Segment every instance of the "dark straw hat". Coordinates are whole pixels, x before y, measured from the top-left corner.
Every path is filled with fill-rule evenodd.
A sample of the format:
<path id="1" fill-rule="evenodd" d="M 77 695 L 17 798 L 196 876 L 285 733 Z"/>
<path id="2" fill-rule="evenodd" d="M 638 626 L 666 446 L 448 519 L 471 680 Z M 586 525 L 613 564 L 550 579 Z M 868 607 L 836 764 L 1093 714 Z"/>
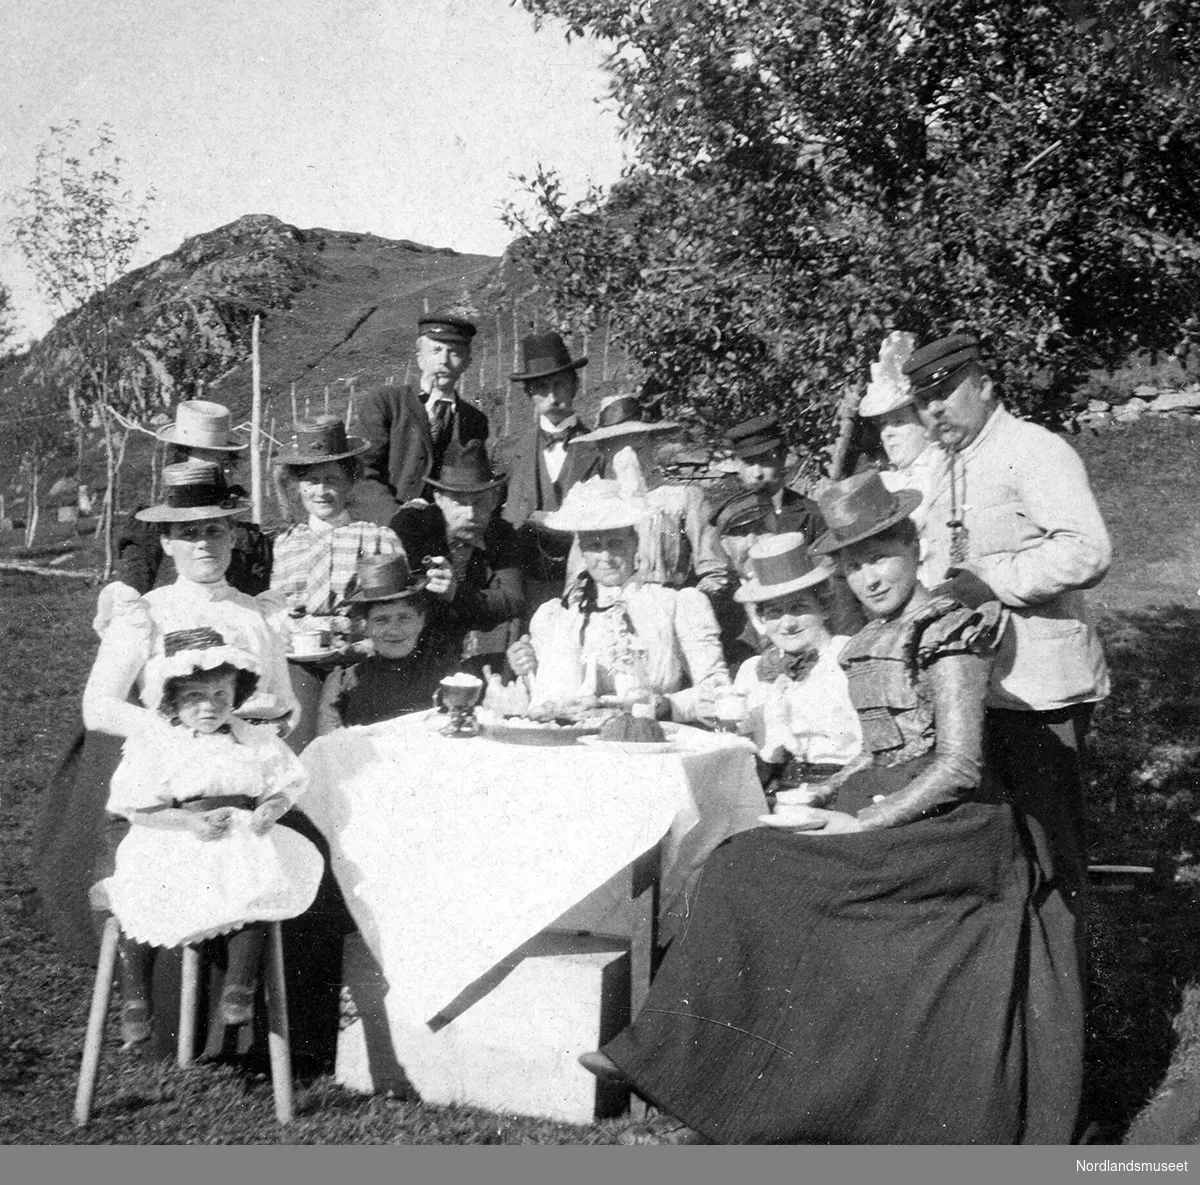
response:
<path id="1" fill-rule="evenodd" d="M 249 508 L 245 502 L 234 495 L 226 484 L 221 468 L 216 462 L 192 460 L 164 467 L 162 472 L 163 500 L 160 504 L 148 507 L 136 513 L 135 518 L 141 521 L 162 523 L 194 521 L 231 516 L 246 512 Z"/>
<path id="2" fill-rule="evenodd" d="M 723 443 L 733 455 L 741 459 L 747 459 L 786 447 L 786 440 L 774 414 L 766 414 L 743 422 L 729 429 L 724 436 Z"/>
<path id="3" fill-rule="evenodd" d="M 920 401 L 930 401 L 953 391 L 962 380 L 964 369 L 981 358 L 979 343 L 974 337 L 964 334 L 956 334 L 935 341 L 915 351 L 903 366 L 903 372 L 911 383 L 913 399 Z"/>
<path id="4" fill-rule="evenodd" d="M 826 580 L 834 573 L 831 561 L 814 557 L 805 536 L 799 533 L 784 533 L 765 537 L 750 548 L 747 558 L 749 577 L 734 594 L 734 600 L 743 603 L 758 603 L 779 598 L 813 586 Z"/>
<path id="5" fill-rule="evenodd" d="M 348 584 L 342 606 L 348 606 L 390 601 L 413 596 L 425 590 L 428 581 L 424 572 L 413 573 L 405 554 L 401 552 L 388 555 L 363 557 L 359 560 L 356 572 Z"/>
<path id="6" fill-rule="evenodd" d="M 638 395 L 630 393 L 619 393 L 602 400 L 595 431 L 571 438 L 569 447 L 625 436 L 653 434 L 665 434 L 679 430 L 682 426 L 675 421 L 648 420 L 646 402 Z"/>
<path id="7" fill-rule="evenodd" d="M 525 383 L 535 379 L 545 378 L 565 372 L 578 370 L 587 364 L 587 356 L 572 361 L 564 339 L 557 333 L 551 332 L 547 334 L 526 336 L 522 342 L 522 372 L 510 375 L 510 381 Z"/>
<path id="8" fill-rule="evenodd" d="M 438 479 L 427 478 L 426 483 L 435 489 L 450 493 L 476 493 L 502 486 L 506 481 L 506 474 L 494 474 L 482 441 L 472 440 L 463 445 L 452 444 L 445 454 Z"/>
<path id="9" fill-rule="evenodd" d="M 921 504 L 922 494 L 909 488 L 890 493 L 875 470 L 869 470 L 832 484 L 819 499 L 819 508 L 829 530 L 813 543 L 813 552 L 827 554 L 881 533 L 905 518 Z"/>
<path id="10" fill-rule="evenodd" d="M 712 509 L 709 515 L 709 523 L 717 528 L 718 533 L 723 534 L 760 522 L 768 517 L 774 509 L 772 499 L 760 490 L 748 490 L 738 487 L 725 492 L 723 496 L 714 499 Z"/>
<path id="11" fill-rule="evenodd" d="M 460 314 L 447 309 L 443 309 L 425 315 L 418 320 L 418 334 L 442 342 L 470 343 L 478 331 L 476 325 Z"/>
<path id="12" fill-rule="evenodd" d="M 306 466 L 353 457 L 366 451 L 370 446 L 366 440 L 352 436 L 348 437 L 343 420 L 331 415 L 321 415 L 310 421 L 295 423 L 288 449 L 283 449 L 273 457 L 273 464 L 288 466 Z"/>

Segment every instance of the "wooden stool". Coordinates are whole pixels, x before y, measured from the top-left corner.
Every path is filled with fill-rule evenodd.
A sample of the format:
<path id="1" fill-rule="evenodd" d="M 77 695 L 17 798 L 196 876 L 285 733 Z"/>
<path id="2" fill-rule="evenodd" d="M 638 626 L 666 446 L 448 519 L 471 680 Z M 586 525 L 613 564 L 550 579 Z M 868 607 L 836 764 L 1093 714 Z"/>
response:
<path id="1" fill-rule="evenodd" d="M 282 1125 L 293 1119 L 293 1085 L 280 923 L 271 921 L 268 925 L 264 972 L 268 1018 L 268 1046 L 276 1117 Z M 74 1108 L 75 1125 L 84 1126 L 89 1122 L 100 1059 L 104 1027 L 111 995 L 120 929 L 118 920 L 110 914 L 105 923 L 93 992 Z M 177 1064 L 183 1068 L 191 1064 L 195 1039 L 199 973 L 199 953 L 195 946 L 184 946 L 182 954 L 182 975 L 177 1053 Z"/>

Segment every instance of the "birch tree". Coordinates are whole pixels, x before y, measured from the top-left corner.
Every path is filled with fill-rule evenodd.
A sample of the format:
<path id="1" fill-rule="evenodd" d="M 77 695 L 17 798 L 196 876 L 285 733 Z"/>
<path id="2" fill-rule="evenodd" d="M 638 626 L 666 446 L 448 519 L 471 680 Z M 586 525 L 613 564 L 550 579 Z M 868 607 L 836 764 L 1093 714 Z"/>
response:
<path id="1" fill-rule="evenodd" d="M 56 330 L 67 344 L 71 397 L 70 411 L 81 434 L 94 419 L 103 432 L 106 460 L 106 487 L 99 527 L 105 541 L 105 578 L 112 572 L 114 540 L 115 489 L 121 452 L 113 410 L 135 418 L 145 411 L 143 387 L 137 382 L 122 383 L 121 316 L 110 291 L 113 283 L 127 271 L 148 224 L 146 214 L 154 194 L 137 195 L 125 184 L 111 126 L 101 124 L 93 144 L 79 152 L 76 146 L 81 137 L 81 122 L 73 119 L 63 126 L 51 127 L 49 140 L 39 149 L 31 182 L 11 196 L 17 212 L 10 222 L 12 236 L 48 305 L 59 315 Z"/>

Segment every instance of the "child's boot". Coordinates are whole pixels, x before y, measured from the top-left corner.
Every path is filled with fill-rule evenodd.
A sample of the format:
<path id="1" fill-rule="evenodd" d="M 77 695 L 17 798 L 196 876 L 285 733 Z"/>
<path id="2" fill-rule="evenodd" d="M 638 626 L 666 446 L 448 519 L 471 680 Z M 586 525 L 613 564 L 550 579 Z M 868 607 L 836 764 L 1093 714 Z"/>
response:
<path id="1" fill-rule="evenodd" d="M 253 1016 L 255 989 L 266 931 L 263 924 L 253 924 L 245 927 L 228 939 L 228 965 L 225 984 L 220 1001 L 220 1018 L 225 1025 L 242 1025 L 250 1022 Z"/>
<path id="2" fill-rule="evenodd" d="M 122 1000 L 121 1029 L 124 1048 L 129 1049 L 148 1041 L 152 1034 L 152 1016 L 149 1000 L 149 983 L 155 947 L 122 936 L 118 945 L 118 954 L 122 987 Z"/>

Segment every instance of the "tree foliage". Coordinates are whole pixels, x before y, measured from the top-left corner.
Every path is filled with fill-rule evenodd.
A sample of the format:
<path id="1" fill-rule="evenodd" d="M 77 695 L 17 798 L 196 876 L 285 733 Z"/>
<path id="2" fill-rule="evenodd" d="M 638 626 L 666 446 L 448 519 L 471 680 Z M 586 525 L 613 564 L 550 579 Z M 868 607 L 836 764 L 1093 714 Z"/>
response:
<path id="1" fill-rule="evenodd" d="M 983 0 L 521 0 L 530 13 L 566 22 L 571 35 L 608 38 L 611 91 L 636 162 L 613 190 L 567 206 L 554 171 L 542 168 L 527 183 L 531 206 L 508 217 L 526 236 L 517 250 L 551 295 L 558 318 L 579 329 L 610 315 L 620 340 L 668 388 L 673 409 L 718 422 L 772 406 L 787 415 L 798 443 L 826 438 L 842 393 L 861 386 L 884 333 L 898 327 L 925 337 L 968 327 L 985 339 L 1014 405 L 1051 420 L 1087 369 L 1116 365 L 1132 350 L 1187 352 L 1200 334 L 1200 208 L 1191 189 L 1200 164 L 1199 15 L 1167 0 L 1074 0 L 1069 4 Z"/>
<path id="2" fill-rule="evenodd" d="M 60 314 L 58 329 L 66 334 L 74 350 L 77 369 L 76 397 L 85 405 L 110 401 L 121 348 L 114 335 L 114 310 L 107 295 L 111 284 L 128 270 L 135 251 L 147 227 L 146 211 L 152 195 L 137 198 L 123 181 L 112 128 L 102 124 L 94 143 L 78 155 L 75 144 L 81 131 L 78 119 L 50 129 L 50 139 L 38 149 L 32 180 L 11 196 L 16 212 L 10 223 L 12 236 L 47 303 Z"/>
<path id="3" fill-rule="evenodd" d="M 29 363 L 18 373 L 18 404 L 37 399 L 45 418 L 53 401 L 69 412 L 80 436 L 89 424 L 103 428 L 106 459 L 106 492 L 101 522 L 106 544 L 105 575 L 111 569 L 116 482 L 128 429 L 117 453 L 112 410 L 138 417 L 148 410 L 150 393 L 135 378 L 142 359 L 135 342 L 122 340 L 121 319 L 112 292 L 112 283 L 127 271 L 147 225 L 146 211 L 153 194 L 138 199 L 124 183 L 111 127 L 101 124 L 94 143 L 80 154 L 74 149 L 81 130 L 78 119 L 63 126 L 50 128 L 50 140 L 38 149 L 32 181 L 10 197 L 17 210 L 10 223 L 12 234 L 46 302 L 61 315 L 48 339 L 55 347 L 32 350 Z M 62 447 L 62 439 L 48 442 L 37 436 L 32 438 L 34 474 L 48 449 Z"/>

